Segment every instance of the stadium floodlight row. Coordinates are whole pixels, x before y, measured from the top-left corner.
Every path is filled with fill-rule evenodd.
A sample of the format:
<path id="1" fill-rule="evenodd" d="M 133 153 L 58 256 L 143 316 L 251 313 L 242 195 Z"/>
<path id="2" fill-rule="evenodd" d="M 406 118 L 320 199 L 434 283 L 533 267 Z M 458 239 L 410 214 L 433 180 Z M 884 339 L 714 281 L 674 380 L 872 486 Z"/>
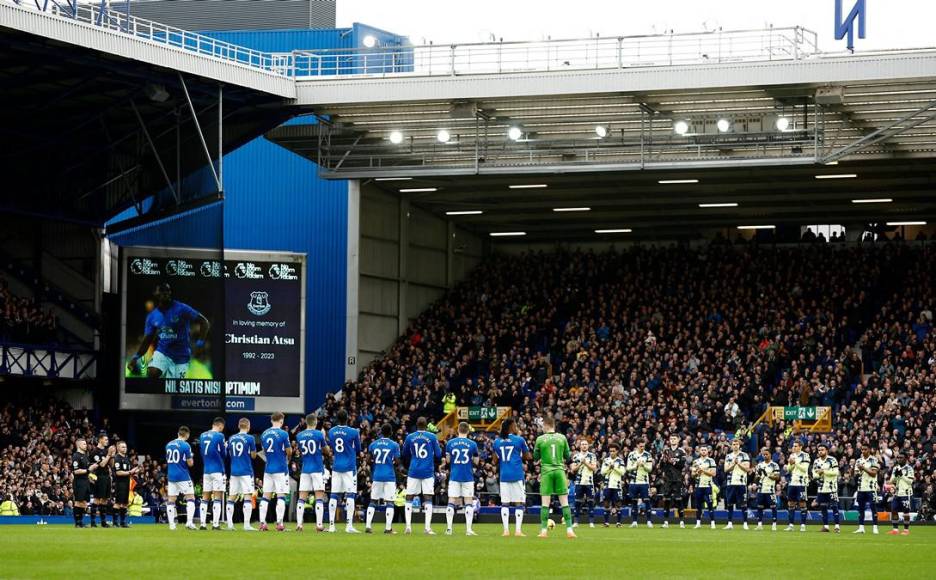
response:
<path id="1" fill-rule="evenodd" d="M 365 532 L 372 533 L 376 511 L 385 511 L 384 534 L 395 534 L 392 525 L 400 494 L 404 495 L 405 534 L 412 534 L 414 513 L 422 507 L 425 535 L 435 535 L 432 526 L 436 468 L 443 463 L 449 471 L 446 535 L 452 535 L 455 513 L 463 507 L 467 536 L 476 535 L 471 526 L 479 509 L 473 469 L 479 460 L 479 447 L 470 435 L 469 423 L 459 423 L 456 435 L 442 445 L 423 416 L 401 444 L 393 439 L 390 424 L 382 426 L 381 435 L 364 448 L 359 429 L 349 426 L 347 411 L 340 410 L 327 433 L 317 427 L 318 417 L 313 413 L 303 419 L 292 441 L 284 426 L 285 414 L 273 413 L 270 427 L 259 436 L 259 448 L 248 418 L 240 419 L 238 433 L 224 439 L 224 419 L 219 417 L 196 441 L 204 468 L 199 516 L 202 529 L 208 529 L 208 504 L 212 506 L 212 529 L 220 529 L 225 493 L 227 530 L 234 530 L 235 502 L 243 500 L 243 530 L 256 531 L 251 525 L 255 479 L 253 460 L 259 456 L 265 463 L 259 502 L 259 531 L 266 531 L 270 503 L 275 500 L 275 530 L 285 531 L 286 497 L 290 494 L 289 462 L 294 453 L 301 457 L 295 531 L 302 531 L 307 502 L 314 501 L 316 531 L 335 532 L 340 499 L 347 517 L 345 533 L 359 533 L 353 525 L 360 455 L 370 458 L 371 485 Z M 549 517 L 553 498 L 557 498 L 568 538 L 575 538 L 583 504 L 588 507 L 589 526 L 593 527 L 594 498 L 603 494 L 605 528 L 614 513 L 621 528 L 625 505 L 630 507 L 631 527 L 636 529 L 642 512 L 648 528 L 654 527 L 651 500 L 651 473 L 659 470 L 664 506 L 662 527 L 667 528 L 674 510 L 681 528 L 685 528 L 686 470 L 691 477 L 696 529 L 702 528 L 704 511 L 711 529 L 716 529 L 714 502 L 720 490 L 714 481 L 719 468 L 708 445 L 697 446 L 694 458 L 674 434 L 656 457 L 645 448 L 647 441 L 641 438 L 626 455 L 613 443 L 600 464 L 587 439 L 579 439 L 574 453 L 564 435 L 557 433 L 555 420 L 549 416 L 542 418 L 542 432 L 531 449 L 519 434 L 514 419 L 506 418 L 492 449 L 498 463 L 503 536 L 521 536 L 526 501 L 524 461 L 532 458 L 539 466 L 540 536 L 545 538 L 556 523 Z M 805 531 L 808 513 L 807 487 L 814 481 L 819 491 L 813 504 L 822 510 L 822 532 L 841 532 L 839 481 L 845 471 L 824 441 L 819 443 L 817 458 L 810 457 L 800 440 L 794 440 L 786 464 L 780 467 L 767 448 L 755 460 L 742 450 L 741 438 L 734 438 L 723 462 L 725 504 L 729 514 L 726 529 L 734 529 L 734 511 L 741 511 L 743 529 L 750 529 L 747 519 L 749 476 L 755 478 L 757 530 L 764 529 L 765 511 L 770 511 L 770 530 L 777 531 L 778 509 L 777 487 L 784 471 L 790 478 L 786 491 L 789 531 L 795 531 L 796 512 L 800 513 L 800 531 Z M 86 441 L 79 438 L 72 459 L 76 527 L 84 527 L 83 516 L 91 496 L 91 525 L 95 526 L 95 509 L 100 513 L 102 527 L 107 527 L 105 513 L 112 472 L 114 480 L 115 525 L 126 527 L 126 498 L 132 473 L 124 442 L 109 448 L 106 434 L 100 436 L 97 446 L 89 450 Z M 166 512 L 170 529 L 176 529 L 178 497 L 185 501 L 185 528 L 197 530 L 195 488 L 189 469 L 195 464 L 189 428 L 182 426 L 165 448 L 168 478 Z M 865 443 L 853 468 L 858 484 L 856 503 L 860 519 L 855 534 L 865 534 L 866 510 L 871 512 L 872 534 L 878 534 L 879 480 L 884 468 L 881 458 Z M 883 488 L 891 495 L 892 535 L 909 535 L 914 469 L 900 453 Z M 405 493 L 397 491 L 397 469 L 406 463 Z M 568 473 L 574 477 L 572 499 L 579 499 L 573 518 Z M 600 473 L 606 483 L 602 494 L 596 489 L 596 475 Z M 330 479 L 327 529 L 325 519 L 326 483 Z"/>

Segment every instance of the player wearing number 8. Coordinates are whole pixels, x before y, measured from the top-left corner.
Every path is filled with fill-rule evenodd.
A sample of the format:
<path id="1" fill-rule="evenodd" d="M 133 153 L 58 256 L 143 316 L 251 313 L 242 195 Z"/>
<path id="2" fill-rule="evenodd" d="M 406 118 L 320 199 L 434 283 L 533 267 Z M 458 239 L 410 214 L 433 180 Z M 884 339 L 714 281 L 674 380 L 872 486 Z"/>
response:
<path id="1" fill-rule="evenodd" d="M 452 531 L 455 512 L 458 506 L 465 505 L 466 535 L 471 536 L 477 535 L 472 531 L 472 520 L 474 508 L 474 481 L 473 466 L 479 462 L 478 445 L 467 437 L 470 430 L 468 423 L 462 421 L 458 426 L 458 436 L 450 440 L 446 446 L 446 456 L 450 471 L 448 491 L 448 504 L 446 510 L 447 527 L 445 535 L 452 535 Z"/>
<path id="2" fill-rule="evenodd" d="M 499 465 L 501 512 L 504 537 L 510 537 L 510 510 L 512 506 L 515 514 L 515 536 L 523 537 L 522 526 L 526 499 L 525 486 L 524 460 L 531 457 L 525 440 L 518 435 L 516 423 L 513 418 L 506 418 L 501 425 L 500 437 L 494 442 L 494 455 Z"/>
<path id="3" fill-rule="evenodd" d="M 539 537 L 544 538 L 548 536 L 548 514 L 552 495 L 558 496 L 567 530 L 567 537 L 576 538 L 572 525 L 571 511 L 568 504 L 568 486 L 565 470 L 565 465 L 571 457 L 570 447 L 565 436 L 555 432 L 555 418 L 546 416 L 543 420 L 543 427 L 544 433 L 538 437 L 535 443 L 533 456 L 535 460 L 540 462 L 541 471 L 540 482 L 541 506 L 541 530 Z"/>
<path id="4" fill-rule="evenodd" d="M 421 494 L 424 506 L 425 520 L 425 534 L 434 535 L 431 526 L 433 507 L 435 461 L 441 458 L 442 452 L 437 437 L 426 430 L 428 420 L 424 417 L 418 417 L 416 425 L 417 430 L 406 437 L 402 452 L 403 459 L 409 461 L 407 476 L 405 511 L 405 519 L 406 525 L 404 533 L 408 534 L 412 533 L 411 527 L 412 513 L 412 501 L 415 496 Z"/>
<path id="5" fill-rule="evenodd" d="M 331 492 L 329 502 L 329 532 L 334 534 L 336 516 L 339 497 L 343 494 L 345 498 L 345 507 L 347 520 L 345 533 L 359 533 L 353 526 L 353 520 L 357 487 L 357 457 L 361 450 L 360 430 L 347 425 L 348 417 L 347 412 L 340 408 L 335 417 L 337 424 L 328 431 L 328 441 L 334 454 L 332 469 Z"/>

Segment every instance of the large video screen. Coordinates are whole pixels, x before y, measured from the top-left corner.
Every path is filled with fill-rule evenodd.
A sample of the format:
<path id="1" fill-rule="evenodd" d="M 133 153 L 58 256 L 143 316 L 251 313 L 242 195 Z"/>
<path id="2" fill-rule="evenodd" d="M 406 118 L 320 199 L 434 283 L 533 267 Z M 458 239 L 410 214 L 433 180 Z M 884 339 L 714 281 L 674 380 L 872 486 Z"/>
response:
<path id="1" fill-rule="evenodd" d="M 121 253 L 123 360 L 120 408 L 138 410 L 244 411 L 251 412 L 304 412 L 305 255 L 288 253 L 202 250 L 163 248 L 124 248 Z"/>

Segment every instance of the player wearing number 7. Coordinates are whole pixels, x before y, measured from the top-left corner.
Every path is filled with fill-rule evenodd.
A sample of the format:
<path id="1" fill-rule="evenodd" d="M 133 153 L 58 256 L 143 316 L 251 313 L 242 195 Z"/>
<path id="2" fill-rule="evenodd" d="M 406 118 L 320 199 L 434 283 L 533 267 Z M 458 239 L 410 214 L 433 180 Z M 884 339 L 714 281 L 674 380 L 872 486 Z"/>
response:
<path id="1" fill-rule="evenodd" d="M 409 461 L 407 475 L 405 506 L 405 521 L 406 525 L 404 533 L 411 534 L 412 506 L 412 501 L 415 496 L 421 494 L 424 506 L 425 518 L 425 534 L 434 535 L 431 526 L 433 507 L 435 461 L 441 458 L 442 454 L 436 435 L 426 430 L 428 420 L 424 417 L 418 417 L 416 425 L 417 430 L 407 436 L 404 442 L 402 453 L 403 461 Z"/>
<path id="2" fill-rule="evenodd" d="M 540 462 L 541 526 L 540 538 L 548 538 L 548 514 L 552 496 L 558 496 L 567 530 L 567 538 L 575 538 L 571 513 L 568 503 L 568 484 L 565 471 L 565 465 L 571 457 L 571 453 L 568 441 L 564 435 L 555 432 L 555 418 L 548 416 L 543 419 L 543 427 L 544 433 L 538 437 L 535 443 L 533 455 L 534 460 Z"/>
<path id="3" fill-rule="evenodd" d="M 494 442 L 494 455 L 499 465 L 499 492 L 502 505 L 501 510 L 504 537 L 510 537 L 510 510 L 513 506 L 515 517 L 515 536 L 523 538 L 522 525 L 526 500 L 524 464 L 524 460 L 529 460 L 531 456 L 525 440 L 517 434 L 516 421 L 512 418 L 506 418 L 501 425 L 500 437 Z"/>
<path id="4" fill-rule="evenodd" d="M 472 522 L 474 507 L 474 479 L 473 468 L 479 461 L 478 445 L 467 437 L 470 430 L 469 424 L 461 421 L 458 426 L 458 436 L 447 442 L 446 449 L 446 458 L 449 468 L 448 504 L 446 510 L 447 527 L 445 535 L 452 535 L 453 523 L 456 509 L 461 505 L 465 505 L 466 535 L 471 536 L 477 535 L 472 531 Z"/>
<path id="5" fill-rule="evenodd" d="M 296 531 L 303 531 L 304 512 L 310 492 L 314 492 L 315 498 L 316 531 L 323 532 L 325 487 L 324 476 L 324 457 L 330 455 L 330 449 L 326 442 L 324 433 L 317 426 L 317 416 L 311 412 L 305 419 L 306 428 L 295 436 L 302 459 L 302 466 L 298 488 L 299 494 L 297 505 L 297 524 Z"/>

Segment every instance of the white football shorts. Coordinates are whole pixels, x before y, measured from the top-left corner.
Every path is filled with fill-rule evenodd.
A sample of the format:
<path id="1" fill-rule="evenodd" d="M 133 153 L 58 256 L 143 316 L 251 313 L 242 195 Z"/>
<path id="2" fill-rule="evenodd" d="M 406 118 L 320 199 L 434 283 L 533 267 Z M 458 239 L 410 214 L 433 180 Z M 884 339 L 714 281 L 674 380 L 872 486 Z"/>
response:
<path id="1" fill-rule="evenodd" d="M 176 363 L 160 351 L 155 351 L 151 360 L 148 362 L 147 367 L 151 367 L 159 369 L 162 375 L 161 378 L 172 379 L 181 379 L 185 378 L 188 369 L 189 363 Z"/>
<path id="2" fill-rule="evenodd" d="M 409 477 L 407 478 L 406 495 L 410 496 L 419 495 L 434 495 L 434 478 L 432 477 L 420 479 Z"/>
<path id="3" fill-rule="evenodd" d="M 254 480 L 252 476 L 230 476 L 229 495 L 232 496 L 242 495 L 248 496 L 253 494 L 255 490 L 254 485 Z"/>
<path id="4" fill-rule="evenodd" d="M 308 492 L 312 491 L 316 492 L 320 491 L 325 492 L 325 485 L 323 473 L 319 472 L 317 473 L 301 473 L 300 476 L 298 491 L 303 492 Z"/>
<path id="5" fill-rule="evenodd" d="M 396 486 L 395 482 L 386 482 L 376 481 L 372 483 L 370 498 L 373 500 L 377 501 L 381 500 L 391 502 L 395 501 L 396 493 Z"/>
<path id="6" fill-rule="evenodd" d="M 275 493 L 278 495 L 284 495 L 289 493 L 288 475 L 284 473 L 265 473 L 263 479 L 263 485 L 262 490 L 264 494 L 269 493 Z"/>
<path id="7" fill-rule="evenodd" d="M 204 475 L 203 478 L 202 493 L 216 492 L 223 493 L 225 490 L 225 475 L 222 473 L 209 473 Z"/>
<path id="8" fill-rule="evenodd" d="M 526 503 L 526 493 L 523 481 L 515 481 L 513 482 L 500 482 L 499 487 L 501 503 Z"/>
<path id="9" fill-rule="evenodd" d="M 474 497 L 474 482 L 465 482 L 449 481 L 448 488 L 448 499 L 457 498 L 470 498 Z"/>
<path id="10" fill-rule="evenodd" d="M 194 495 L 194 486 L 192 480 L 187 481 L 173 482 L 168 482 L 168 496 L 172 498 L 180 495 L 185 496 L 190 495 Z"/>
<path id="11" fill-rule="evenodd" d="M 341 472 L 333 471 L 331 477 L 331 493 L 337 494 L 346 493 L 357 493 L 357 484 L 354 472 Z"/>

